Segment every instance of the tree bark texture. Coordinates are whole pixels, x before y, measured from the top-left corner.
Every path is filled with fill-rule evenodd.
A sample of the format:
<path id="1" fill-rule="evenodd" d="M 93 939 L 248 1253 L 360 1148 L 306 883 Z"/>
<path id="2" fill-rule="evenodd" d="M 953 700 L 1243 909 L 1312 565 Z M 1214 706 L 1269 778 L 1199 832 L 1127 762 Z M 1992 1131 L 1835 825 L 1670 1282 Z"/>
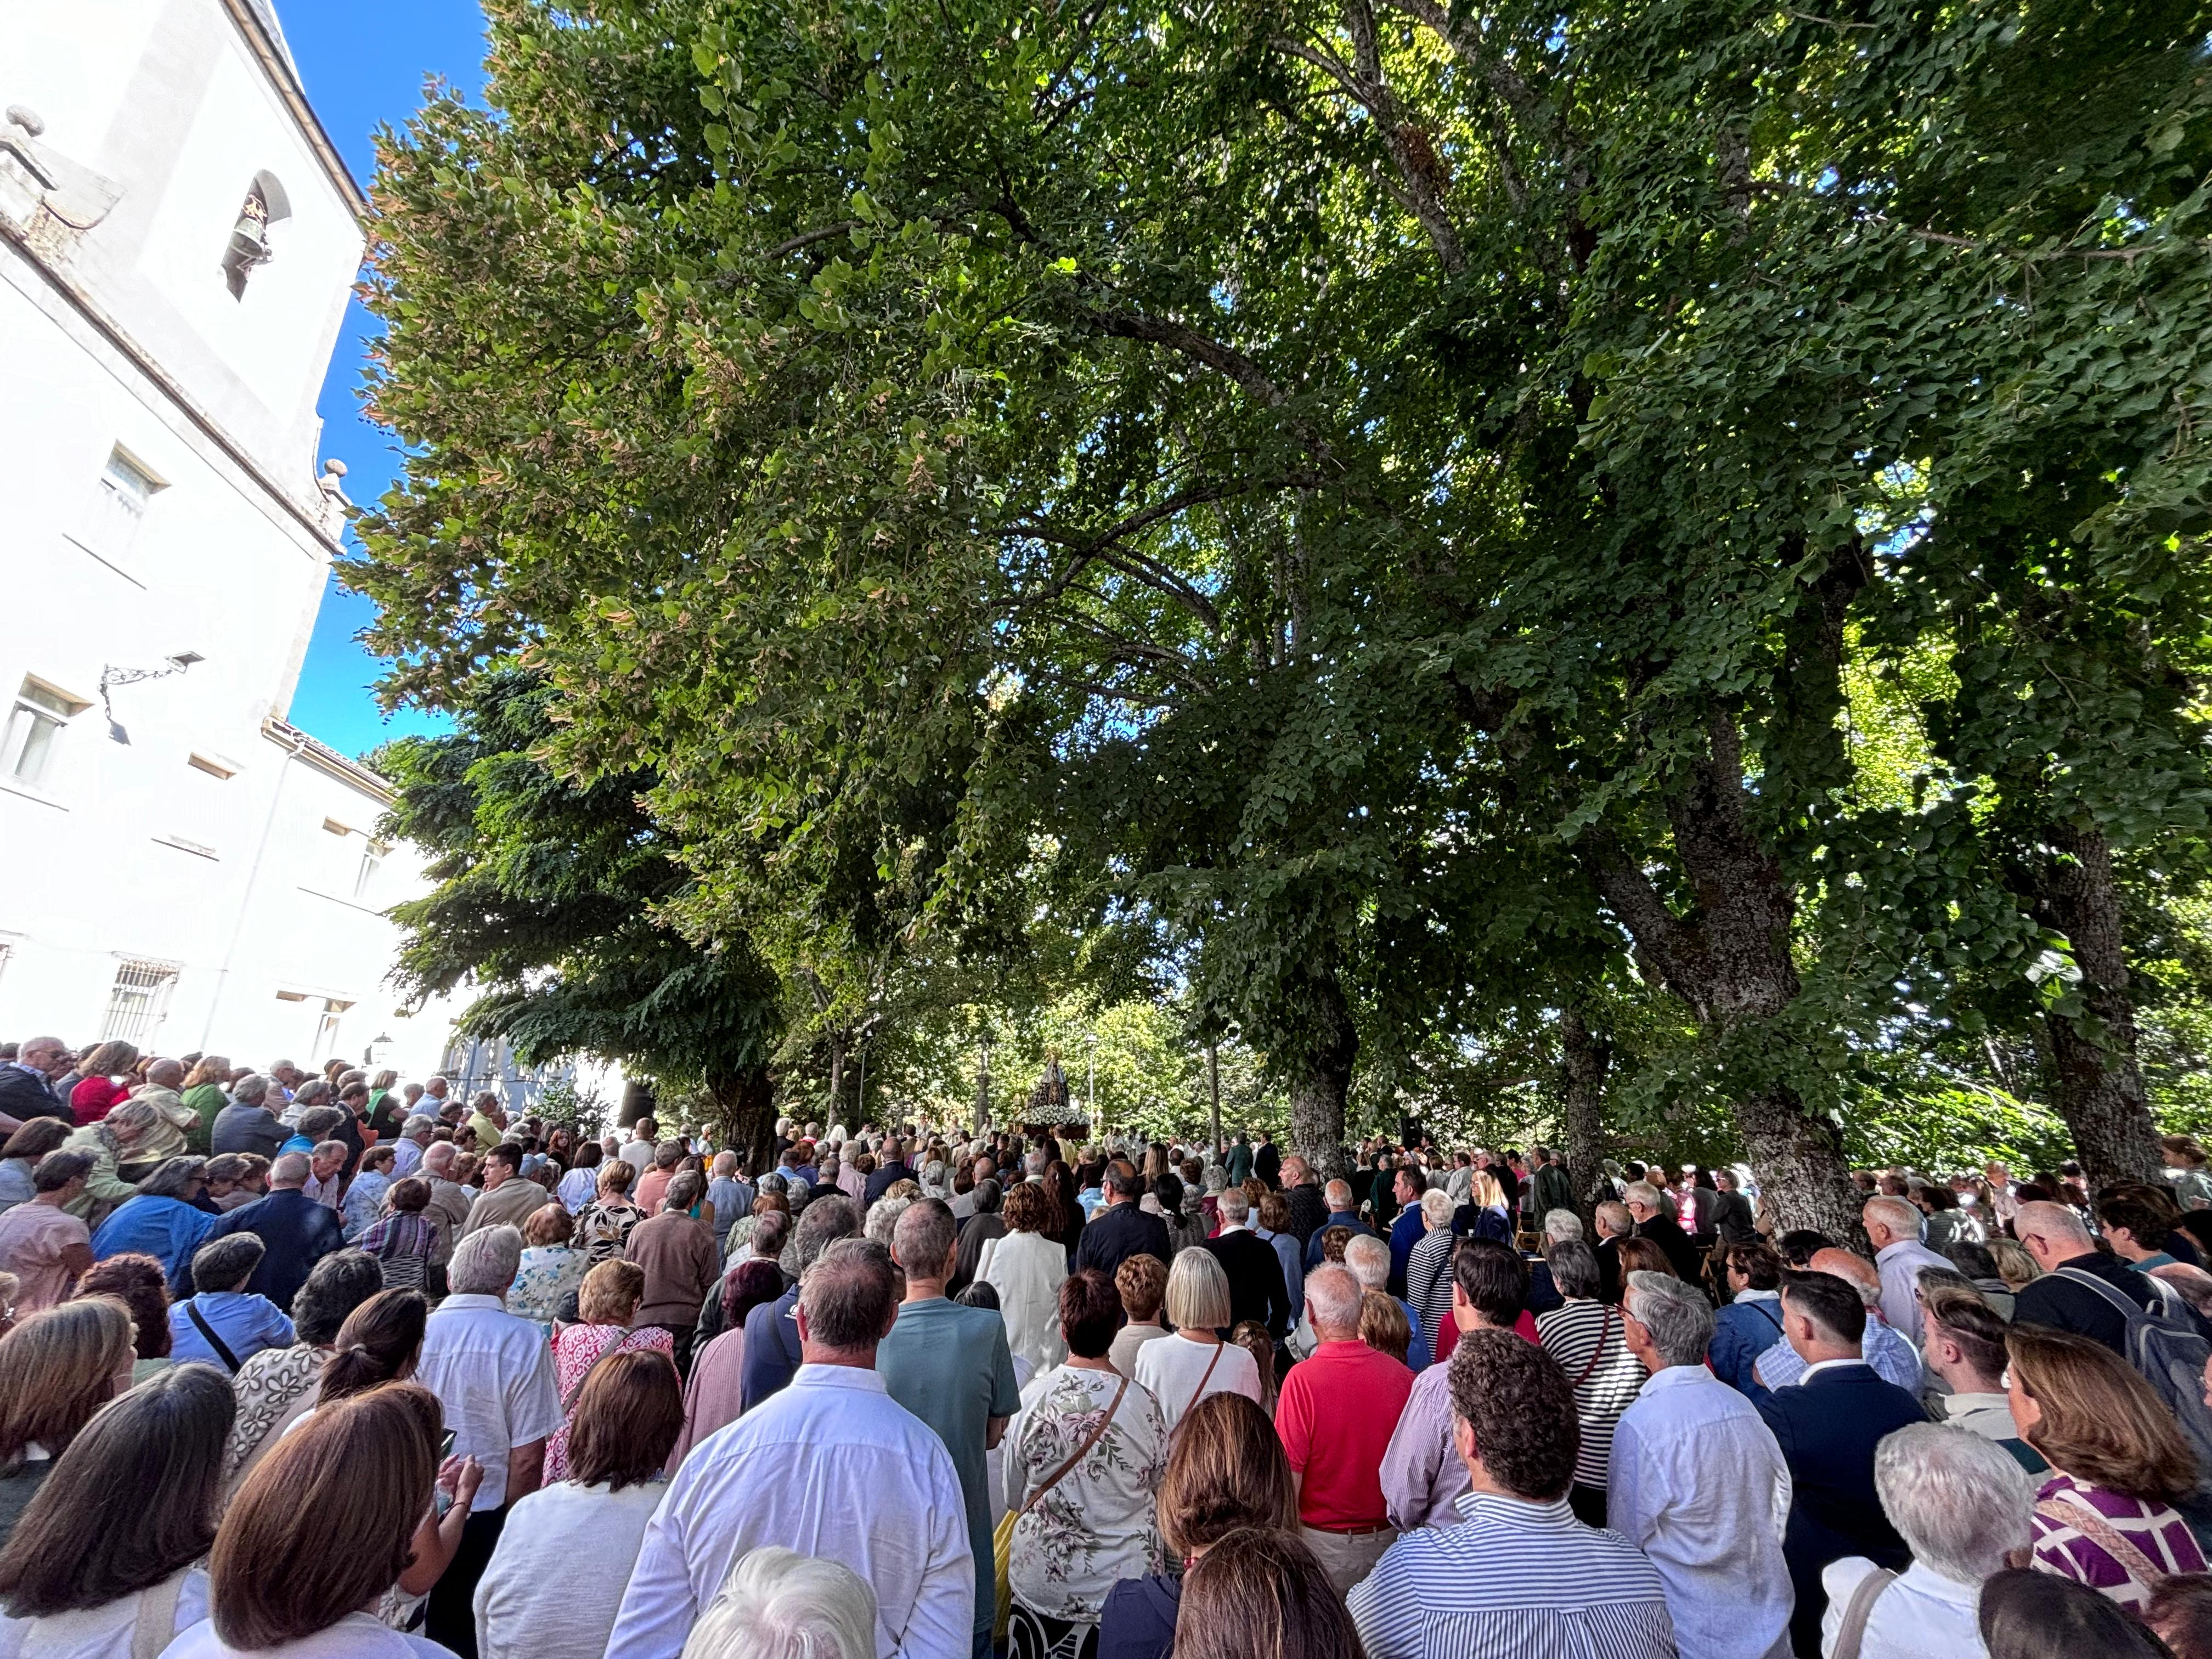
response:
<path id="1" fill-rule="evenodd" d="M 745 1168 L 757 1176 L 774 1167 L 776 1114 L 772 1081 L 768 1068 L 761 1065 L 737 1073 L 710 1076 L 705 1080 L 717 1112 L 717 1145 L 722 1148 L 738 1152 L 746 1160 Z"/>
<path id="2" fill-rule="evenodd" d="M 1688 914 L 1677 917 L 1636 858 L 1600 836 L 1594 856 L 1600 890 L 1630 934 L 1644 974 L 1687 1003 L 1701 1024 L 1723 1035 L 1778 1017 L 1802 988 L 1790 953 L 1795 892 L 1779 861 L 1764 845 L 1747 814 L 1740 730 L 1732 714 L 1717 709 L 1709 723 L 1708 749 L 1668 805 L 1672 841 L 1692 897 Z M 1780 1229 L 1814 1228 L 1840 1240 L 1856 1234 L 1859 1206 L 1836 1126 L 1809 1115 L 1796 1090 L 1775 1083 L 1736 1101 L 1736 1117 L 1770 1212 Z"/>
<path id="3" fill-rule="evenodd" d="M 2111 846 L 2100 831 L 2068 828 L 2050 834 L 2051 850 L 2036 870 L 2034 902 L 2040 920 L 2066 934 L 2081 974 L 2079 992 L 2095 1029 L 2092 1036 L 2074 1018 L 2051 1012 L 2045 1014 L 2047 1069 L 2054 1107 L 2069 1128 L 2091 1189 L 2120 1182 L 2160 1182 L 2162 1158 L 2138 1062 L 2138 1035 L 2124 935 L 2122 901 L 2113 873 Z"/>
<path id="4" fill-rule="evenodd" d="M 1347 1100 L 1358 1047 L 1358 1037 L 1348 1005 L 1333 975 L 1312 981 L 1311 1024 L 1302 1060 L 1289 1088 L 1293 1146 L 1325 1181 L 1350 1176 L 1351 1165 L 1344 1143 Z"/>
<path id="5" fill-rule="evenodd" d="M 1586 1222 L 1591 1221 L 1595 1205 L 1614 1195 L 1603 1166 L 1603 1109 L 1606 1084 L 1612 1057 L 1610 1042 L 1590 1030 L 1578 1010 L 1568 1006 L 1561 1014 L 1564 1133 L 1568 1170 L 1577 1209 Z"/>

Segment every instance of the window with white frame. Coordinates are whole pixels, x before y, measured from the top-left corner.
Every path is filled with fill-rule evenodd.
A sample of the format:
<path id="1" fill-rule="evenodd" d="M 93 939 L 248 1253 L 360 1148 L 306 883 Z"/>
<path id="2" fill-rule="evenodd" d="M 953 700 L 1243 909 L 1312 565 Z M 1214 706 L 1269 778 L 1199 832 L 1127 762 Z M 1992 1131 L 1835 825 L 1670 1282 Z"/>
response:
<path id="1" fill-rule="evenodd" d="M 120 1040 L 147 1047 L 165 1018 L 179 970 L 176 963 L 127 958 L 118 964 L 100 1031 L 102 1040 Z"/>
<path id="2" fill-rule="evenodd" d="M 112 449 L 98 482 L 88 520 L 79 539 L 93 552 L 112 563 L 120 563 L 127 557 L 150 510 L 155 496 L 168 486 L 157 474 L 120 447 Z"/>
<path id="3" fill-rule="evenodd" d="M 34 678 L 25 678 L 13 703 L 3 737 L 0 737 L 0 775 L 34 787 L 48 784 L 55 775 L 58 754 L 69 723 L 90 706 Z"/>
<path id="4" fill-rule="evenodd" d="M 366 902 L 370 901 L 384 860 L 389 849 L 387 844 L 373 839 L 366 839 L 361 859 L 356 871 L 352 896 L 356 902 Z"/>
<path id="5" fill-rule="evenodd" d="M 325 998 L 321 1000 L 321 1010 L 311 1052 L 314 1062 L 319 1063 L 331 1057 L 337 1051 L 338 1030 L 343 1014 L 354 1006 L 352 1001 Z"/>

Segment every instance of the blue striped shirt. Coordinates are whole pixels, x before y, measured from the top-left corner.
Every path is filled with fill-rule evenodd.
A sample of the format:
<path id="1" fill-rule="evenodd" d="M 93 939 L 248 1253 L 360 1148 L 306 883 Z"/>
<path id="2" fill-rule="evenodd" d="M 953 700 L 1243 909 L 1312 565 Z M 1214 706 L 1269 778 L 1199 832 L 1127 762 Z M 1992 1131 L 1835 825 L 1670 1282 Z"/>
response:
<path id="1" fill-rule="evenodd" d="M 1674 1659 L 1677 1652 L 1660 1574 L 1638 1548 L 1618 1534 L 1590 1528 L 1576 1520 L 1566 1498 L 1541 1503 L 1471 1492 L 1457 1499 L 1463 1525 L 1422 1529 L 1404 1534 L 1347 1597 L 1347 1606 L 1369 1659 L 1523 1659 L 1531 1655 L 1573 1655 L 1592 1659 Z"/>

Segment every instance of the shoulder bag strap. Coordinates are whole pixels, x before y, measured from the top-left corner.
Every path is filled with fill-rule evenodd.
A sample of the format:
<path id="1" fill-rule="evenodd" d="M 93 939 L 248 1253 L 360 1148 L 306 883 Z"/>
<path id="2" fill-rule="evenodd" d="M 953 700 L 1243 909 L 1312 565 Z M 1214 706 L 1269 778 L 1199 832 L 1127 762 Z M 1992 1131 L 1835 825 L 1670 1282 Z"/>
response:
<path id="1" fill-rule="evenodd" d="M 1016 1514 L 1025 1515 L 1055 1486 L 1078 1465 L 1103 1436 L 1115 1415 L 1128 1386 L 1127 1378 L 1123 1378 L 1098 1422 L 1074 1454 L 1028 1497 Z"/>
<path id="2" fill-rule="evenodd" d="M 1771 1323 L 1778 1334 L 1783 1334 L 1783 1321 L 1776 1311 L 1770 1307 L 1766 1300 L 1763 1298 L 1749 1304 Z"/>
<path id="3" fill-rule="evenodd" d="M 220 1337 L 205 1319 L 194 1299 L 185 1302 L 184 1307 L 191 1322 L 233 1376 L 238 1372 L 241 1363 L 234 1352 Z"/>
<path id="4" fill-rule="evenodd" d="M 572 1414 L 576 1401 L 592 1375 L 615 1353 L 620 1351 L 627 1339 L 626 1332 L 601 1350 L 561 1401 L 564 1418 Z"/>
<path id="5" fill-rule="evenodd" d="M 1204 1390 L 1219 1361 L 1223 1352 L 1228 1345 L 1225 1341 L 1218 1341 L 1215 1351 L 1199 1383 L 1183 1408 L 1186 1414 L 1204 1395 Z"/>
<path id="6" fill-rule="evenodd" d="M 1615 1310 L 1606 1304 L 1597 1343 L 1589 1360 L 1573 1380 L 1571 1387 L 1579 1389 L 1592 1375 L 1604 1354 L 1607 1344 L 1611 1336 Z"/>
<path id="7" fill-rule="evenodd" d="M 2100 1547 L 2129 1576 L 2154 1593 L 2172 1575 L 2155 1563 L 2089 1504 L 2083 1500 L 2064 1501 L 2063 1497 L 2040 1501 L 2036 1506 L 2036 1513 L 2056 1524 L 2072 1527 Z"/>
<path id="8" fill-rule="evenodd" d="M 192 1569 L 188 1567 L 141 1591 L 131 1632 L 130 1659 L 156 1659 L 175 1638 L 175 1617 L 185 1576 Z"/>
<path id="9" fill-rule="evenodd" d="M 1846 1605 L 1830 1659 L 1859 1659 L 1864 1634 L 1875 1602 L 1899 1575 L 1891 1570 L 1877 1570 L 1863 1577 Z"/>
<path id="10" fill-rule="evenodd" d="M 2055 1275 L 2091 1287 L 2128 1317 L 2142 1317 L 2146 1313 L 2146 1309 L 2096 1275 L 2070 1267 L 2055 1269 Z"/>

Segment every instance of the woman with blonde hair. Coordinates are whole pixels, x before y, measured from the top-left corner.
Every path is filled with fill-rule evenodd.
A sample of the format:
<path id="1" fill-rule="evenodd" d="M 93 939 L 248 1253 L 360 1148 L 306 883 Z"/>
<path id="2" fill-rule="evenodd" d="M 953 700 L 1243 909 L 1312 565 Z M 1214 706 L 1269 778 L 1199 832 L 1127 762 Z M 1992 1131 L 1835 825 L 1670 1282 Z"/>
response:
<path id="1" fill-rule="evenodd" d="M 1998 1275 L 2010 1290 L 2016 1292 L 2042 1275 L 2042 1269 L 2022 1244 L 2009 1237 L 1993 1234 L 1986 1242 L 1986 1246 L 1996 1265 Z"/>
<path id="2" fill-rule="evenodd" d="M 101 1121 L 76 1129 L 64 1144 L 63 1150 L 88 1154 L 94 1161 L 82 1193 L 65 1207 L 95 1231 L 114 1209 L 137 1194 L 138 1166 L 147 1162 L 143 1150 L 156 1135 L 171 1126 L 150 1102 L 130 1099 L 113 1107 Z M 133 1169 L 131 1179 L 123 1175 L 126 1164 Z"/>
<path id="3" fill-rule="evenodd" d="M 128 1380 L 134 1358 L 134 1322 L 127 1306 L 118 1299 L 96 1296 L 75 1299 L 31 1315 L 0 1340 L 0 1543 L 4 1543 L 24 1510 L 70 1444 Z"/>
<path id="4" fill-rule="evenodd" d="M 1217 1393 L 1189 1409 L 1174 1437 L 1156 1498 L 1161 1537 L 1170 1559 L 1186 1571 L 1224 1537 L 1245 1528 L 1261 1528 L 1288 1534 L 1297 1525 L 1297 1486 L 1280 1439 L 1265 1412 L 1240 1395 Z M 1161 1571 L 1118 1582 L 1106 1595 L 1100 1618 L 1097 1659 L 1165 1659 L 1175 1642 L 1182 1574 Z"/>
<path id="5" fill-rule="evenodd" d="M 978 1279 L 996 1290 L 1011 1350 L 1017 1360 L 1027 1362 L 1032 1377 L 1054 1368 L 1066 1356 L 1066 1346 L 1059 1327 L 1059 1292 L 1068 1267 L 1066 1249 L 1051 1235 L 1055 1218 L 1053 1204 L 1040 1184 L 1024 1182 L 1007 1192 L 1001 1213 L 1008 1232 L 988 1244 L 979 1263 Z"/>
<path id="6" fill-rule="evenodd" d="M 1191 1407 L 1213 1393 L 1235 1392 L 1259 1405 L 1264 1397 L 1257 1365 L 1249 1352 L 1224 1341 L 1220 1334 L 1232 1324 L 1232 1305 L 1227 1277 L 1217 1257 L 1201 1246 L 1180 1250 L 1170 1270 L 1164 1306 L 1169 1323 L 1176 1328 L 1174 1336 L 1146 1344 L 1136 1355 L 1134 1380 L 1152 1393 L 1171 1433 Z"/>
<path id="7" fill-rule="evenodd" d="M 2033 1522 L 2033 1566 L 2084 1583 L 2139 1613 L 2166 1577 L 2207 1571 L 2206 1559 L 2186 1522 L 2173 1506 L 2196 1491 L 2197 1462 L 2171 1412 L 2130 1365 L 2094 1340 L 2032 1325 L 2019 1325 L 2006 1333 L 2008 1401 L 2021 1437 L 2050 1463 L 2051 1473 L 2038 1492 Z"/>
<path id="8" fill-rule="evenodd" d="M 674 1358 L 673 1334 L 659 1325 L 630 1328 L 646 1290 L 645 1273 L 636 1264 L 617 1260 L 603 1262 L 586 1272 L 579 1291 L 580 1323 L 556 1326 L 553 1345 L 556 1383 L 567 1422 L 548 1440 L 544 1479 L 548 1484 L 568 1477 L 568 1453 L 575 1404 L 594 1369 L 613 1353 L 656 1351 Z"/>
<path id="9" fill-rule="evenodd" d="M 212 1127 L 216 1115 L 229 1103 L 228 1091 L 232 1069 L 228 1057 L 208 1054 L 193 1065 L 180 1085 L 181 1104 L 197 1118 L 196 1126 L 186 1130 L 186 1151 L 204 1156 L 210 1152 Z"/>

